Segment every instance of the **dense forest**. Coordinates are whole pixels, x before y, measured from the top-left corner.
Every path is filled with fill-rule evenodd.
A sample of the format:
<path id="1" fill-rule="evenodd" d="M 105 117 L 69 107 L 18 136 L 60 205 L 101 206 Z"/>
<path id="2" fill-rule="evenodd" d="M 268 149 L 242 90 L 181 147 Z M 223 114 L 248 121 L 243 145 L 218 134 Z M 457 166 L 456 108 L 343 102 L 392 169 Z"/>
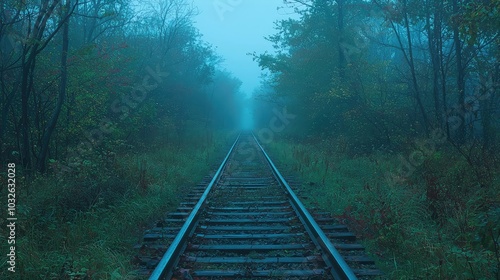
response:
<path id="1" fill-rule="evenodd" d="M 272 129 L 272 113 L 256 116 L 262 141 L 270 138 L 268 130 L 277 141 L 270 141 L 276 156 L 283 158 L 282 166 L 301 173 L 308 181 L 310 194 L 322 208 L 329 209 L 367 239 L 385 267 L 391 279 L 500 279 L 500 148 L 499 144 L 500 106 L 498 93 L 500 78 L 500 1 L 449 0 L 402 1 L 322 0 L 284 0 L 285 9 L 293 9 L 301 18 L 276 22 L 276 32 L 266 38 L 274 44 L 275 53 L 254 53 L 253 57 L 267 74 L 261 89 L 255 93 L 268 108 L 286 108 L 286 128 Z"/>
<path id="2" fill-rule="evenodd" d="M 153 141 L 157 138 L 167 139 L 170 131 L 182 136 L 188 122 L 195 122 L 210 131 L 215 123 L 224 126 L 235 125 L 222 121 L 235 119 L 239 100 L 237 94 L 240 82 L 218 66 L 222 58 L 215 53 L 210 45 L 200 39 L 201 35 L 192 25 L 191 18 L 197 10 L 186 1 L 160 1 L 138 6 L 129 1 L 76 1 L 52 1 L 32 2 L 6 1 L 1 4 L 2 24 L 0 32 L 2 45 L 1 77 L 2 91 L 2 110 L 0 131 L 1 155 L 22 164 L 25 170 L 44 172 L 51 166 L 81 164 L 89 150 L 95 150 L 103 156 L 116 149 L 118 139 L 131 142 Z M 149 139 L 140 139 L 147 135 Z"/>
<path id="3" fill-rule="evenodd" d="M 182 186 L 192 184 L 208 173 L 214 161 L 212 155 L 225 138 L 212 132 L 235 128 L 244 98 L 239 89 L 242 83 L 219 65 L 223 60 L 192 24 L 198 9 L 191 3 L 183 0 L 138 2 L 123 0 L 68 0 L 28 1 L 6 0 L 0 4 L 1 23 L 0 28 L 0 156 L 2 164 L 1 179 L 6 179 L 7 163 L 14 163 L 16 167 L 18 225 L 16 229 L 18 254 L 17 278 L 22 279 L 76 278 L 85 275 L 95 279 L 119 275 L 126 276 L 131 269 L 132 248 L 137 238 L 130 231 L 138 231 L 171 206 Z M 12 279 L 3 261 L 1 279 Z M 2 242 L 2 251 L 7 253 L 9 244 Z M 3 227 L 2 237 L 10 233 Z"/>
<path id="4" fill-rule="evenodd" d="M 281 9 L 297 17 L 275 22 L 275 33 L 267 36 L 275 52 L 248 54 L 263 69 L 263 80 L 249 102 L 240 89 L 241 81 L 221 66 L 223 59 L 192 24 L 198 9 L 188 0 L 149 1 L 139 4 L 130 0 L 56 0 L 28 1 L 4 0 L 0 5 L 0 177 L 5 183 L 7 163 L 16 163 L 18 279 L 135 279 L 132 246 L 146 226 L 174 208 L 184 187 L 195 184 L 212 170 L 235 137 L 247 106 L 251 106 L 255 133 L 281 167 L 304 177 L 304 190 L 316 206 L 331 212 L 360 236 L 388 279 L 500 279 L 500 35 L 500 0 L 283 0 Z M 4 262 L 0 278 L 11 277 Z M 8 252 L 9 244 L 2 239 L 1 252 Z M 5 226 L 1 236 L 9 236 Z M 2 186 L 2 197 L 8 197 Z"/>

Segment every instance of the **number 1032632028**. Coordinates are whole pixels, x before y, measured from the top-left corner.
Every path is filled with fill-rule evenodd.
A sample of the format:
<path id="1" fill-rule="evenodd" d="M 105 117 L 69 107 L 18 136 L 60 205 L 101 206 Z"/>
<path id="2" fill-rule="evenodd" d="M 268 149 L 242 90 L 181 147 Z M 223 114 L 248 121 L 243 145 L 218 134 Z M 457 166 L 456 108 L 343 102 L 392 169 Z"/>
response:
<path id="1" fill-rule="evenodd" d="M 7 173 L 7 188 L 8 192 L 7 196 L 8 196 L 7 200 L 8 212 L 9 217 L 13 217 L 15 216 L 16 204 L 16 184 L 15 180 L 16 175 L 15 170 L 15 165 L 14 163 L 10 163 L 6 166 L 8 166 Z"/>

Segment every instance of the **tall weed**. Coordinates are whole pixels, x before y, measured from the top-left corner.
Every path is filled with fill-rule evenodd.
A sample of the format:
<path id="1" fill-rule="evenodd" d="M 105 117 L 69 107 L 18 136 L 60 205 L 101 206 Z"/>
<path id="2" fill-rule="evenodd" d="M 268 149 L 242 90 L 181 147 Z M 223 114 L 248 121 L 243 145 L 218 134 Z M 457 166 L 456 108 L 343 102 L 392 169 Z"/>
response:
<path id="1" fill-rule="evenodd" d="M 493 180 L 480 182 L 476 181 L 477 173 L 461 155 L 451 149 L 444 149 L 425 159 L 424 163 L 402 183 L 394 185 L 387 182 L 384 175 L 387 171 L 396 169 L 400 163 L 397 156 L 390 153 L 375 152 L 362 156 L 347 156 L 342 151 L 342 141 L 327 141 L 303 144 L 275 141 L 267 146 L 280 167 L 301 175 L 304 183 L 300 187 L 302 193 L 309 197 L 305 203 L 329 211 L 358 235 L 390 279 L 499 279 L 500 249 L 499 245 L 500 237 L 500 170 L 490 168 Z"/>

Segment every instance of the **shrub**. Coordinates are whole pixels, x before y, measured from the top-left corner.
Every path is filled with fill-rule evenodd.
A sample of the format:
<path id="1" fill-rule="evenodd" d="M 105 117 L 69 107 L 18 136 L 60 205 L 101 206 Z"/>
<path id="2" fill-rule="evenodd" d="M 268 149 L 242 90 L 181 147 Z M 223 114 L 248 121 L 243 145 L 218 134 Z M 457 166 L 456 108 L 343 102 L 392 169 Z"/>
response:
<path id="1" fill-rule="evenodd" d="M 492 180 L 477 183 L 477 171 L 470 167 L 470 162 L 455 150 L 445 147 L 425 158 L 424 162 L 405 180 L 397 184 L 389 184 L 384 175 L 389 170 L 395 170 L 400 164 L 398 156 L 389 153 L 375 152 L 361 156 L 346 156 L 342 149 L 342 145 L 330 140 L 303 144 L 275 141 L 267 146 L 280 167 L 301 175 L 304 183 L 300 187 L 302 194 L 308 196 L 307 202 L 330 212 L 359 236 L 390 279 L 413 279 L 417 276 L 427 279 L 499 279 L 500 257 L 500 194 L 500 170 L 489 167 Z"/>

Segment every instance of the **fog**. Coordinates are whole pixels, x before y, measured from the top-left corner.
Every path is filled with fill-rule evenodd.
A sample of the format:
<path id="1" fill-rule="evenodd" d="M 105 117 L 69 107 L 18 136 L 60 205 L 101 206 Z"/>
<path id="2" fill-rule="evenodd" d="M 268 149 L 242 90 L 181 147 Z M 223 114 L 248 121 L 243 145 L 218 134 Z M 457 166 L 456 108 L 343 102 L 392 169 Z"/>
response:
<path id="1" fill-rule="evenodd" d="M 237 1 L 221 0 L 194 0 L 194 3 L 198 9 L 199 14 L 194 19 L 194 25 L 203 35 L 202 39 L 215 47 L 218 53 L 224 60 L 221 66 L 225 68 L 232 73 L 243 82 L 241 89 L 245 94 L 250 95 L 255 88 L 259 86 L 259 79 L 262 72 L 257 63 L 252 60 L 248 53 L 255 53 L 273 52 L 272 44 L 264 38 L 274 33 L 274 22 L 294 16 L 289 9 L 283 7 L 283 0 L 241 0 Z"/>
<path id="2" fill-rule="evenodd" d="M 401 1 L 389 0 L 55 0 L 32 1 L 1 0 L 0 13 L 0 180 L 5 188 L 2 197 L 9 225 L 0 232 L 6 237 L 0 249 L 9 259 L 0 271 L 0 279 L 143 279 L 156 267 L 177 279 L 231 278 L 288 279 L 294 278 L 335 279 L 336 267 L 352 268 L 360 279 L 469 279 L 500 279 L 500 0 Z M 312 220 L 301 226 L 294 212 L 310 213 L 318 225 L 306 231 Z M 285 205 L 292 197 L 290 187 L 309 210 L 300 210 L 301 204 Z M 327 236 L 333 245 L 323 252 L 316 244 L 329 244 L 326 239 L 314 241 L 307 236 Z M 333 264 L 332 247 L 337 247 L 345 263 Z"/>

